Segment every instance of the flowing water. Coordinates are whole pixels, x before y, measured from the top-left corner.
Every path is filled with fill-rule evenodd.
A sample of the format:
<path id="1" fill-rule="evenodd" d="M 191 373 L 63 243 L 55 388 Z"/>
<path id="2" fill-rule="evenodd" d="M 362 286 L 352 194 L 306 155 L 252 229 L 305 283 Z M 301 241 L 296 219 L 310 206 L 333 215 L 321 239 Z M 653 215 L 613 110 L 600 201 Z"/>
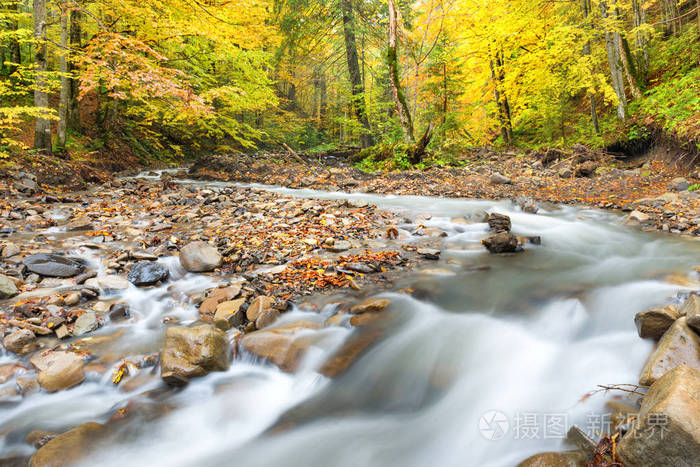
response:
<path id="1" fill-rule="evenodd" d="M 588 431 L 596 427 L 610 394 L 581 398 L 600 384 L 634 383 L 653 344 L 638 337 L 632 320 L 636 311 L 673 302 L 688 289 L 663 280 L 671 273 L 687 274 L 700 261 L 700 242 L 642 232 L 622 225 L 622 216 L 593 210 L 549 206 L 536 215 L 524 213 L 508 202 L 336 193 L 264 187 L 285 195 L 329 199 L 354 199 L 403 213 L 406 233 L 418 224 L 446 230 L 441 260 L 426 271 L 413 271 L 401 280 L 401 286 L 414 288 L 414 295 L 387 294 L 401 320 L 345 373 L 332 381 L 315 371 L 350 334 L 349 327 L 325 327 L 296 374 L 287 374 L 248 355 L 239 356 L 228 370 L 196 380 L 180 391 L 165 390 L 157 377 L 134 389 L 111 384 L 111 372 L 89 374 L 87 383 L 55 394 L 37 393 L 14 405 L 0 406 L 0 449 L 7 454 L 30 454 L 33 450 L 21 441 L 29 429 L 65 430 L 88 421 L 103 422 L 128 402 L 140 406 L 139 417 L 126 420 L 84 465 L 251 466 L 511 466 L 536 452 L 566 449 L 562 436 L 573 423 Z M 122 296 L 140 318 L 126 324 L 101 328 L 86 344 L 88 349 L 139 354 L 158 351 L 163 338 L 162 316 L 176 316 L 186 323 L 197 319 L 196 308 L 184 305 L 188 294 L 213 287 L 211 278 L 185 273 L 174 258 L 159 260 L 171 269 L 171 282 L 151 290 L 128 289 Z M 514 256 L 487 255 L 479 243 L 488 230 L 486 224 L 453 222 L 454 218 L 478 219 L 484 210 L 511 216 L 514 234 L 542 236 L 542 243 Z M 334 312 L 331 304 L 318 313 L 294 310 L 282 316 L 281 323 L 302 319 L 322 322 Z M 96 253 L 77 248 L 76 253 L 96 261 Z M 206 183 L 213 190 L 227 184 Z M 11 361 L 9 356 L 0 356 L 0 363 Z"/>

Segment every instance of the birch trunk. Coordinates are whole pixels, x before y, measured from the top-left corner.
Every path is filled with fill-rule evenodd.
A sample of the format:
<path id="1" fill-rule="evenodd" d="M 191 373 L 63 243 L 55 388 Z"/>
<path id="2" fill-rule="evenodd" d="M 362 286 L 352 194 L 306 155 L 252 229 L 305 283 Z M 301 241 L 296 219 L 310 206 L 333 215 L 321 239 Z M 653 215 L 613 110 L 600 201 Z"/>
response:
<path id="1" fill-rule="evenodd" d="M 391 86 L 396 108 L 403 131 L 405 141 L 409 144 L 413 144 L 415 140 L 413 124 L 411 116 L 404 93 L 401 86 L 399 72 L 397 44 L 398 14 L 394 0 L 388 0 L 389 12 L 388 62 Z"/>
<path id="2" fill-rule="evenodd" d="M 60 38 L 62 50 L 60 53 L 60 60 L 59 67 L 61 74 L 61 85 L 59 101 L 59 118 L 57 140 L 57 145 L 60 151 L 65 151 L 68 114 L 68 110 L 71 97 L 70 94 L 70 81 L 68 77 L 68 62 L 67 58 L 68 50 L 68 11 L 61 11 L 61 27 Z"/>
<path id="3" fill-rule="evenodd" d="M 46 0 L 33 0 L 33 13 L 35 49 L 36 76 L 35 80 L 36 88 L 34 92 L 34 104 L 36 108 L 48 110 L 49 104 L 46 88 L 47 56 L 46 58 L 47 50 L 45 39 L 46 27 Z M 51 134 L 50 121 L 46 118 L 37 118 L 35 126 L 35 135 L 34 144 L 35 148 L 50 153 L 51 151 Z"/>
<path id="4" fill-rule="evenodd" d="M 612 87 L 615 92 L 618 99 L 617 112 L 618 118 L 623 121 L 626 117 L 626 98 L 623 72 L 620 54 L 620 46 L 616 45 L 620 41 L 619 34 L 610 30 L 610 27 L 606 24 L 604 33 L 608 60 L 611 76 Z M 602 19 L 609 19 L 607 2 L 602 0 L 600 4 Z"/>

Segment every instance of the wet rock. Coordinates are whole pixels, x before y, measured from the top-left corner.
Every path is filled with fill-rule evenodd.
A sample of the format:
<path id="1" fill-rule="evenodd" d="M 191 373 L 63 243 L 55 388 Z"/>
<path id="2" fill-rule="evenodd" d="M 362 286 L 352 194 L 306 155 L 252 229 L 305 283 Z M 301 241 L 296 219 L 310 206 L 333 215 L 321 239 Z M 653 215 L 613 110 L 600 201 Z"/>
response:
<path id="1" fill-rule="evenodd" d="M 32 457 L 28 467 L 66 467 L 77 464 L 89 451 L 95 444 L 96 440 L 102 432 L 104 426 L 98 423 L 90 422 L 79 426 L 67 432 L 55 437 L 42 446 Z"/>
<path id="2" fill-rule="evenodd" d="M 439 260 L 441 254 L 441 250 L 428 248 L 420 248 L 416 250 L 417 254 L 429 260 Z"/>
<path id="3" fill-rule="evenodd" d="M 130 318 L 131 314 L 130 309 L 128 303 L 121 302 L 110 305 L 112 306 L 109 309 L 109 315 L 110 320 L 114 322 L 124 320 Z"/>
<path id="4" fill-rule="evenodd" d="M 289 372 L 295 371 L 306 350 L 316 341 L 316 337 L 312 331 L 322 327 L 315 323 L 302 321 L 266 330 L 256 331 L 245 335 L 241 341 L 241 347 L 248 352 L 270 361 L 284 371 Z"/>
<path id="5" fill-rule="evenodd" d="M 391 304 L 391 300 L 384 298 L 372 298 L 362 302 L 351 307 L 350 313 L 354 314 L 371 313 L 376 313 L 384 310 Z"/>
<path id="6" fill-rule="evenodd" d="M 203 314 L 214 314 L 217 308 L 220 303 L 234 299 L 240 294 L 242 288 L 240 283 L 236 283 L 226 287 L 219 287 L 211 291 L 205 300 L 201 303 L 199 311 Z"/>
<path id="7" fill-rule="evenodd" d="M 581 177 L 588 177 L 594 174 L 599 165 L 593 161 L 586 161 L 579 165 L 576 169 L 576 176 Z"/>
<path id="8" fill-rule="evenodd" d="M 66 226 L 66 232 L 74 232 L 89 231 L 94 230 L 92 223 L 86 220 L 79 220 L 72 222 Z"/>
<path id="9" fill-rule="evenodd" d="M 527 213 L 536 214 L 539 210 L 539 209 L 535 201 L 527 197 L 521 196 L 516 199 L 516 203 L 523 211 Z"/>
<path id="10" fill-rule="evenodd" d="M 19 328 L 31 330 L 34 334 L 41 335 L 48 335 L 53 334 L 51 330 L 43 326 L 38 325 L 27 321 L 23 321 L 15 319 L 11 319 L 13 320 L 9 320 L 8 324 Z"/>
<path id="11" fill-rule="evenodd" d="M 38 381 L 40 386 L 45 390 L 49 392 L 54 392 L 73 387 L 83 382 L 85 378 L 84 369 L 84 363 L 81 357 L 72 352 L 62 351 L 53 351 L 51 352 L 33 357 L 30 361 L 38 370 Z"/>
<path id="12" fill-rule="evenodd" d="M 89 333 L 95 331 L 99 326 L 99 322 L 96 313 L 93 311 L 86 311 L 78 317 L 74 324 L 73 333 L 74 336 L 81 336 Z"/>
<path id="13" fill-rule="evenodd" d="M 327 249 L 332 252 L 336 252 L 337 253 L 346 251 L 352 248 L 352 244 L 348 241 L 342 240 L 335 240 L 331 245 L 327 245 Z"/>
<path id="14" fill-rule="evenodd" d="M 669 371 L 679 366 L 689 366 L 700 370 L 700 337 L 688 327 L 686 317 L 676 320 L 663 336 L 655 349 L 649 357 L 641 373 L 639 384 L 645 386 L 651 385 Z"/>
<path id="15" fill-rule="evenodd" d="M 634 320 L 639 336 L 643 338 L 650 338 L 658 341 L 663 335 L 673 324 L 679 317 L 678 312 L 670 307 L 664 308 L 656 308 L 637 313 Z"/>
<path id="16" fill-rule="evenodd" d="M 7 350 L 19 354 L 25 354 L 33 351 L 40 347 L 37 341 L 36 335 L 30 330 L 26 329 L 19 329 L 6 336 L 3 340 L 3 344 Z"/>
<path id="17" fill-rule="evenodd" d="M 508 216 L 496 213 L 493 213 L 489 215 L 487 220 L 490 230 L 496 233 L 510 232 L 512 226 L 510 217 Z"/>
<path id="18" fill-rule="evenodd" d="M 192 378 L 204 376 L 213 371 L 225 371 L 229 366 L 228 349 L 228 341 L 224 332 L 211 325 L 201 325 L 194 327 L 170 327 L 166 332 L 165 342 L 161 355 L 161 377 L 167 383 L 173 385 L 179 385 Z"/>
<path id="19" fill-rule="evenodd" d="M 572 168 L 568 167 L 563 167 L 557 172 L 559 177 L 562 178 L 571 178 L 573 174 Z"/>
<path id="20" fill-rule="evenodd" d="M 65 298 L 64 302 L 65 306 L 74 306 L 79 304 L 81 299 L 81 297 L 79 293 L 69 293 Z"/>
<path id="21" fill-rule="evenodd" d="M 155 284 L 159 282 L 163 282 L 169 278 L 169 270 L 165 266 L 155 263 L 147 261 L 142 261 L 133 265 L 127 277 L 127 280 L 137 286 L 147 286 Z"/>
<path id="22" fill-rule="evenodd" d="M 24 258 L 23 262 L 29 271 L 45 277 L 57 277 L 62 278 L 73 277 L 84 271 L 85 267 L 81 261 L 63 256 L 52 254 L 38 254 L 34 255 L 30 255 Z"/>
<path id="23" fill-rule="evenodd" d="M 70 331 L 66 325 L 61 325 L 55 329 L 55 333 L 57 338 L 59 339 L 63 339 L 71 336 L 72 335 Z"/>
<path id="24" fill-rule="evenodd" d="M 217 327 L 225 331 L 229 329 L 244 325 L 246 316 L 241 308 L 245 303 L 246 299 L 236 299 L 238 300 L 225 301 L 217 305 L 214 318 L 214 322 Z"/>
<path id="25" fill-rule="evenodd" d="M 618 445 L 618 455 L 627 466 L 680 466 L 694 467 L 700 464 L 700 398 L 700 371 L 686 366 L 680 366 L 665 374 L 653 384 L 644 398 L 637 421 L 632 428 L 622 439 Z"/>
<path id="26" fill-rule="evenodd" d="M 103 276 L 89 279 L 85 282 L 85 286 L 92 289 L 102 291 L 107 293 L 111 292 L 115 292 L 128 289 L 130 285 L 129 281 L 119 276 L 109 275 L 111 276 Z"/>
<path id="27" fill-rule="evenodd" d="M 90 271 L 80 274 L 74 278 L 75 283 L 81 285 L 79 284 L 84 284 L 87 280 L 93 278 L 97 276 L 97 272 L 95 271 Z"/>
<path id="28" fill-rule="evenodd" d="M 700 297 L 696 294 L 691 294 L 686 300 L 681 307 L 679 311 L 680 315 L 686 317 L 689 328 L 690 327 L 698 333 L 700 333 Z"/>
<path id="29" fill-rule="evenodd" d="M 637 210 L 635 210 L 630 213 L 628 217 L 628 220 L 635 222 L 643 223 L 649 221 L 651 217 L 647 214 Z"/>
<path id="30" fill-rule="evenodd" d="M 255 321 L 256 329 L 260 330 L 267 327 L 271 325 L 278 319 L 280 315 L 279 311 L 272 308 L 268 308 L 262 311 Z"/>
<path id="31" fill-rule="evenodd" d="M 246 312 L 246 316 L 249 321 L 254 322 L 257 320 L 260 315 L 274 305 L 274 298 L 266 296 L 259 296 L 254 299 L 250 304 Z"/>
<path id="32" fill-rule="evenodd" d="M 0 299 L 4 299 L 9 298 L 16 296 L 19 292 L 14 282 L 9 277 L 0 274 Z"/>
<path id="33" fill-rule="evenodd" d="M 331 378 L 335 378 L 348 370 L 348 368 L 382 336 L 383 331 L 372 327 L 370 331 L 357 332 L 350 336 L 336 352 L 324 363 L 319 372 L 325 376 Z"/>
<path id="34" fill-rule="evenodd" d="M 507 184 L 511 184 L 512 182 L 510 178 L 503 175 L 499 173 L 495 173 L 490 176 L 489 180 L 490 184 L 494 185 Z"/>
<path id="35" fill-rule="evenodd" d="M 682 191 L 687 191 L 690 186 L 690 184 L 687 179 L 681 177 L 677 177 L 672 180 L 670 184 L 670 188 L 675 191 L 681 192 Z"/>
<path id="36" fill-rule="evenodd" d="M 498 233 L 487 238 L 482 241 L 482 244 L 487 248 L 490 253 L 496 254 L 517 252 L 522 250 L 516 236 L 510 233 Z"/>
<path id="37" fill-rule="evenodd" d="M 588 454 L 580 450 L 574 450 L 576 451 L 558 452 L 549 452 L 537 454 L 530 457 L 518 464 L 517 467 L 582 467 L 588 460 Z"/>
<path id="38" fill-rule="evenodd" d="M 6 243 L 3 247 L 0 256 L 0 258 L 5 259 L 10 258 L 17 255 L 21 252 L 20 248 L 16 245 L 12 243 Z"/>
<path id="39" fill-rule="evenodd" d="M 33 430 L 25 437 L 25 441 L 29 444 L 34 446 L 37 450 L 40 448 L 51 440 L 58 436 L 58 433 L 41 430 Z"/>
<path id="40" fill-rule="evenodd" d="M 216 248 L 202 241 L 197 241 L 188 244 L 181 249 L 179 259 L 182 266 L 187 272 L 208 272 L 213 270 L 220 266 L 222 262 L 222 257 Z"/>

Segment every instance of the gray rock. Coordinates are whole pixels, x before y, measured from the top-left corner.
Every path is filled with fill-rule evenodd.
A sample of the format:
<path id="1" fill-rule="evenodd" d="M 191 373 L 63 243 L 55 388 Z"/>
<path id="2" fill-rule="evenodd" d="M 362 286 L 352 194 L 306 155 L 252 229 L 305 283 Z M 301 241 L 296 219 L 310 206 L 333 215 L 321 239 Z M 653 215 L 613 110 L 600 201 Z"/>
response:
<path id="1" fill-rule="evenodd" d="M 137 286 L 146 286 L 155 284 L 167 280 L 169 276 L 169 271 L 165 266 L 148 261 L 142 261 L 133 265 L 127 277 L 128 281 Z"/>
<path id="2" fill-rule="evenodd" d="M 6 243 L 2 249 L 2 253 L 0 256 L 2 259 L 10 258 L 19 254 L 21 251 L 18 246 L 12 243 Z"/>
<path id="3" fill-rule="evenodd" d="M 62 278 L 73 277 L 84 271 L 85 267 L 82 261 L 75 259 L 53 254 L 38 254 L 25 257 L 23 262 L 29 271 L 45 277 L 57 277 Z"/>
<path id="4" fill-rule="evenodd" d="M 80 315 L 74 324 L 73 333 L 74 336 L 80 336 L 95 331 L 99 326 L 99 322 L 96 313 L 93 311 L 87 311 Z"/>
<path id="5" fill-rule="evenodd" d="M 679 311 L 681 315 L 686 317 L 689 328 L 690 327 L 698 333 L 700 333 L 700 297 L 696 294 L 691 294 L 688 299 L 684 302 Z"/>
<path id="6" fill-rule="evenodd" d="M 19 354 L 25 354 L 35 350 L 39 347 L 36 336 L 30 329 L 19 329 L 6 336 L 3 340 L 3 344 L 7 350 Z"/>
<path id="7" fill-rule="evenodd" d="M 617 452 L 624 464 L 629 466 L 655 467 L 660 466 L 695 467 L 700 465 L 700 412 L 700 371 L 686 366 L 680 366 L 665 374 L 653 384 L 644 398 L 638 418 L 632 428 L 620 441 Z"/>
<path id="8" fill-rule="evenodd" d="M 352 248 L 352 244 L 348 241 L 342 240 L 337 240 L 332 243 L 334 244 L 328 246 L 327 249 L 332 252 L 343 252 L 348 250 Z"/>
<path id="9" fill-rule="evenodd" d="M 503 175 L 499 173 L 495 173 L 493 174 L 492 174 L 489 180 L 490 184 L 496 185 L 501 184 L 511 184 L 512 182 L 510 178 Z"/>
<path id="10" fill-rule="evenodd" d="M 700 337 L 688 327 L 686 318 L 682 317 L 674 322 L 674 323 L 663 336 L 654 350 L 649 357 L 641 373 L 639 384 L 645 386 L 651 385 L 669 371 L 679 366 L 689 366 L 700 370 Z"/>
<path id="11" fill-rule="evenodd" d="M 188 244 L 181 249 L 179 258 L 182 266 L 187 272 L 209 272 L 220 266 L 222 262 L 222 257 L 216 248 L 202 241 L 197 241 Z"/>
<path id="12" fill-rule="evenodd" d="M 687 179 L 681 177 L 677 177 L 672 180 L 670 186 L 671 189 L 681 192 L 682 191 L 687 191 L 690 186 L 690 184 Z"/>
<path id="13" fill-rule="evenodd" d="M 0 299 L 4 299 L 9 298 L 16 296 L 19 292 L 14 282 L 8 277 L 4 275 L 0 275 Z"/>
<path id="14" fill-rule="evenodd" d="M 109 275 L 111 276 L 104 276 L 88 279 L 85 283 L 85 287 L 95 290 L 100 290 L 109 293 L 128 289 L 130 285 L 129 281 L 119 276 Z"/>

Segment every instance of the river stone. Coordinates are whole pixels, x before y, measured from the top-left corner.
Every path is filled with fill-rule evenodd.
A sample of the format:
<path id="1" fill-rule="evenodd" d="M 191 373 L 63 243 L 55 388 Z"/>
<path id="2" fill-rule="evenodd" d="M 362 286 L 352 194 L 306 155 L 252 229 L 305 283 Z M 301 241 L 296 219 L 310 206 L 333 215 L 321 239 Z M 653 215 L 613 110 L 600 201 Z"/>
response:
<path id="1" fill-rule="evenodd" d="M 24 258 L 24 264 L 30 272 L 46 277 L 55 277 L 64 278 L 73 277 L 84 271 L 85 267 L 81 261 L 63 256 L 52 254 L 42 254 L 30 255 Z"/>
<path id="2" fill-rule="evenodd" d="M 495 173 L 491 175 L 489 180 L 490 184 L 494 185 L 503 184 L 511 184 L 512 182 L 510 178 L 503 175 L 499 173 Z"/>
<path id="3" fill-rule="evenodd" d="M 130 285 L 129 281 L 119 276 L 109 275 L 111 276 L 105 276 L 89 279 L 85 282 L 85 286 L 89 288 L 103 291 L 109 293 L 128 289 Z"/>
<path id="4" fill-rule="evenodd" d="M 28 467 L 65 467 L 79 463 L 80 459 L 85 456 L 91 447 L 95 445 L 96 437 L 102 433 L 103 425 L 98 423 L 90 422 L 79 426 L 69 431 L 55 437 L 42 446 L 32 457 Z"/>
<path id="5" fill-rule="evenodd" d="M 187 382 L 191 378 L 204 376 L 213 371 L 224 371 L 228 369 L 229 362 L 228 341 L 224 332 L 211 325 L 200 325 L 192 328 L 178 326 L 169 328 L 166 332 L 165 342 L 161 355 L 161 377 L 167 383 L 173 385 L 180 385 Z"/>
<path id="6" fill-rule="evenodd" d="M 242 287 L 241 283 L 235 283 L 226 287 L 219 287 L 211 290 L 205 300 L 200 304 L 199 312 L 203 314 L 211 314 L 215 312 L 220 303 L 234 299 L 240 294 Z"/>
<path id="7" fill-rule="evenodd" d="M 639 384 L 645 386 L 649 386 L 670 370 L 679 366 L 689 366 L 700 370 L 700 337 L 688 327 L 686 317 L 677 320 L 662 337 L 656 348 L 649 357 L 641 373 Z"/>
<path id="8" fill-rule="evenodd" d="M 312 331 L 321 328 L 319 324 L 305 321 L 301 321 L 265 330 L 261 330 L 246 334 L 241 341 L 242 348 L 248 352 L 268 360 L 286 372 L 292 372 L 296 370 L 301 359 L 306 351 L 318 338 Z"/>
<path id="9" fill-rule="evenodd" d="M 628 217 L 629 220 L 641 223 L 646 222 L 650 220 L 650 215 L 647 214 L 637 210 L 635 210 L 630 213 Z"/>
<path id="10" fill-rule="evenodd" d="M 687 191 L 690 186 L 690 184 L 687 179 L 680 177 L 676 177 L 678 178 L 675 178 L 671 181 L 670 188 L 676 191 Z"/>
<path id="11" fill-rule="evenodd" d="M 508 216 L 496 213 L 493 213 L 488 216 L 487 221 L 490 230 L 496 233 L 510 232 L 512 225 L 510 217 Z"/>
<path id="12" fill-rule="evenodd" d="M 274 323 L 278 319 L 280 315 L 279 311 L 272 308 L 267 308 L 260 313 L 255 322 L 256 328 L 259 330 L 267 327 Z"/>
<path id="13" fill-rule="evenodd" d="M 70 232 L 91 231 L 94 230 L 93 224 L 87 220 L 76 220 L 66 225 L 66 232 Z"/>
<path id="14" fill-rule="evenodd" d="M 255 322 L 262 313 L 274 305 L 274 298 L 266 296 L 258 296 L 251 302 L 246 312 L 247 319 L 250 321 Z"/>
<path id="15" fill-rule="evenodd" d="M 0 299 L 4 299 L 9 298 L 16 296 L 19 292 L 14 282 L 8 277 L 0 274 Z"/>
<path id="16" fill-rule="evenodd" d="M 382 311 L 388 307 L 391 303 L 391 300 L 384 298 L 372 298 L 363 301 L 351 307 L 350 313 L 355 314 L 360 314 L 369 312 L 374 313 Z"/>
<path id="17" fill-rule="evenodd" d="M 511 253 L 521 251 L 521 249 L 516 236 L 510 233 L 504 233 L 498 233 L 487 238 L 482 241 L 482 244 L 487 248 L 490 253 L 498 254 L 505 253 Z"/>
<path id="18" fill-rule="evenodd" d="M 686 366 L 679 366 L 658 379 L 651 387 L 643 400 L 637 421 L 632 428 L 622 439 L 618 445 L 618 454 L 626 466 L 647 466 L 651 467 L 662 466 L 694 467 L 700 465 L 700 401 L 700 371 Z"/>
<path id="19" fill-rule="evenodd" d="M 382 337 L 384 331 L 376 326 L 369 328 L 363 328 L 363 332 L 357 332 L 351 335 L 343 344 L 323 365 L 319 370 L 320 373 L 329 378 L 334 378 L 345 372 L 352 364 L 378 340 Z"/>
<path id="20" fill-rule="evenodd" d="M 2 249 L 2 253 L 0 254 L 0 258 L 6 259 L 18 255 L 21 251 L 19 247 L 13 243 L 6 243 Z"/>
<path id="21" fill-rule="evenodd" d="M 187 272 L 209 272 L 220 266 L 222 262 L 222 257 L 216 248 L 202 241 L 197 241 L 188 244 L 181 249 L 179 259 L 182 266 Z"/>
<path id="22" fill-rule="evenodd" d="M 133 265 L 127 277 L 127 280 L 137 286 L 149 286 L 166 280 L 169 276 L 169 270 L 165 266 L 148 261 L 142 261 Z"/>
<path id="23" fill-rule="evenodd" d="M 4 337 L 3 344 L 7 350 L 19 354 L 25 354 L 35 350 L 39 347 L 35 334 L 30 329 L 19 329 Z"/>
<path id="24" fill-rule="evenodd" d="M 225 301 L 217 305 L 214 318 L 214 322 L 217 327 L 225 331 L 233 327 L 237 327 L 245 323 L 245 313 L 239 309 L 246 303 L 246 299 L 238 299 L 236 300 Z"/>
<path id="25" fill-rule="evenodd" d="M 84 369 L 84 363 L 81 357 L 74 353 L 65 351 L 54 351 L 33 357 L 30 361 L 38 370 L 38 381 L 41 387 L 47 391 L 52 392 L 73 387 L 83 382 L 85 378 Z"/>
<path id="26" fill-rule="evenodd" d="M 352 244 L 348 241 L 344 240 L 335 240 L 332 245 L 328 245 L 327 248 L 329 251 L 338 253 L 346 251 L 352 248 Z"/>
<path id="27" fill-rule="evenodd" d="M 684 302 L 680 309 L 680 314 L 686 317 L 688 325 L 694 330 L 700 334 L 700 296 L 695 294 L 691 294 L 688 299 Z"/>
<path id="28" fill-rule="evenodd" d="M 93 311 L 86 311 L 78 317 L 74 324 L 73 333 L 74 336 L 81 336 L 87 334 L 96 330 L 99 326 L 99 324 L 96 313 Z"/>
<path id="29" fill-rule="evenodd" d="M 665 308 L 655 308 L 637 313 L 634 320 L 638 333 L 641 338 L 650 338 L 658 341 L 663 335 L 673 324 L 679 317 L 678 313 L 674 308 L 667 307 Z"/>
<path id="30" fill-rule="evenodd" d="M 537 454 L 530 457 L 518 464 L 517 467 L 578 467 L 582 466 L 587 462 L 588 458 L 587 454 L 579 449 L 574 451 L 560 452 L 549 452 Z"/>

